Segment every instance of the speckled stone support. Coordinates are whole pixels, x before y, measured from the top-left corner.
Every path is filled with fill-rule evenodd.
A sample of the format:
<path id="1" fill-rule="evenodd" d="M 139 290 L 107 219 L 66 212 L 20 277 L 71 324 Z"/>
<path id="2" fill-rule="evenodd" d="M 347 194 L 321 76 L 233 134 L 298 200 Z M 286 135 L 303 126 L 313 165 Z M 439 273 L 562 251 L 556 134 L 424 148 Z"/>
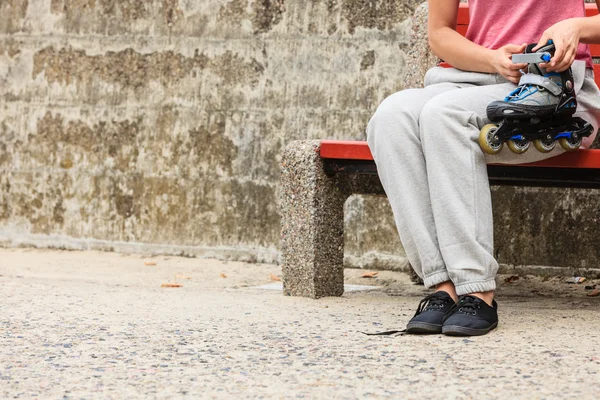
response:
<path id="1" fill-rule="evenodd" d="M 423 87 L 425 72 L 437 64 L 439 60 L 431 50 L 428 43 L 427 24 L 428 26 L 428 3 L 424 2 L 416 8 L 415 12 L 412 19 L 412 29 L 410 37 L 410 42 L 407 48 L 406 74 L 403 80 L 404 88 L 419 88 Z"/>
<path id="2" fill-rule="evenodd" d="M 343 282 L 343 205 L 348 196 L 339 183 L 337 177 L 328 177 L 323 171 L 322 161 L 319 155 L 319 140 L 295 141 L 287 146 L 281 161 L 282 173 L 280 184 L 280 209 L 282 218 L 281 235 L 281 247 L 284 293 L 287 295 L 317 298 L 328 296 L 341 296 L 344 290 Z"/>
<path id="3" fill-rule="evenodd" d="M 293 141 L 286 148 L 281 161 L 282 173 L 280 182 L 281 247 L 284 293 L 287 295 L 317 298 L 328 296 L 341 296 L 344 290 L 343 283 L 344 218 L 343 207 L 346 200 L 352 193 L 373 194 L 384 194 L 377 177 L 369 176 L 345 175 L 328 176 L 324 173 L 322 160 L 319 155 L 319 140 Z"/>

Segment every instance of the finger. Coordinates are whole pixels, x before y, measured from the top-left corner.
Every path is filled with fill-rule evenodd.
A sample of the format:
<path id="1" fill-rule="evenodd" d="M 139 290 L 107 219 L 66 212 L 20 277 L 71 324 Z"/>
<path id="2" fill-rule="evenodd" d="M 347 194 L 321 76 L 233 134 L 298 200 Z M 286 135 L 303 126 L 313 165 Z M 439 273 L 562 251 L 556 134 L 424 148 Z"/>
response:
<path id="1" fill-rule="evenodd" d="M 532 50 L 532 52 L 534 52 L 536 51 L 547 43 L 550 39 L 549 35 L 545 32 L 544 32 L 541 38 L 538 43 Z"/>
<path id="2" fill-rule="evenodd" d="M 514 83 L 518 83 L 521 77 L 521 74 L 515 74 L 514 72 L 506 71 L 503 75 L 504 77 Z"/>
<path id="3" fill-rule="evenodd" d="M 571 59 L 572 60 L 576 56 L 577 48 L 576 46 L 572 47 L 571 47 L 567 53 L 563 58 L 564 61 L 569 67 L 572 63 Z"/>
<path id="4" fill-rule="evenodd" d="M 520 77 L 518 77 L 508 76 L 507 79 L 513 83 L 518 84 L 520 80 Z"/>
<path id="5" fill-rule="evenodd" d="M 561 72 L 567 69 L 571 64 L 570 62 L 573 57 L 575 53 L 573 49 L 569 49 L 564 55 L 561 60 L 557 61 L 554 65 L 552 65 L 547 69 L 550 73 L 556 71 Z"/>
<path id="6" fill-rule="evenodd" d="M 523 53 L 525 50 L 528 44 L 527 43 L 523 43 L 518 47 L 517 52 L 518 53 Z"/>
<path id="7" fill-rule="evenodd" d="M 522 76 L 521 74 L 509 74 L 510 77 L 516 79 L 514 80 L 519 81 Z"/>
<path id="8" fill-rule="evenodd" d="M 570 68 L 573 64 L 576 58 L 576 54 L 573 54 L 573 55 L 570 60 L 569 65 Z"/>
<path id="9" fill-rule="evenodd" d="M 521 74 L 518 70 L 514 70 L 507 68 L 505 68 L 503 72 L 504 75 L 511 76 L 520 76 Z"/>
<path id="10" fill-rule="evenodd" d="M 563 43 L 555 43 L 556 49 L 555 53 L 550 62 L 550 64 L 552 68 L 556 66 L 557 64 L 561 62 L 565 54 L 565 47 Z"/>
<path id="11" fill-rule="evenodd" d="M 508 69 L 517 71 L 523 69 L 527 68 L 528 64 L 524 63 L 521 63 L 517 64 L 509 64 Z"/>
<path id="12" fill-rule="evenodd" d="M 503 47 L 506 52 L 512 55 L 512 54 L 521 53 L 524 51 L 527 45 L 525 44 L 518 45 L 516 44 L 508 44 Z"/>
<path id="13" fill-rule="evenodd" d="M 559 65 L 554 68 L 557 72 L 562 72 L 568 69 L 573 64 L 576 54 L 575 52 L 570 52 L 563 58 L 563 62 Z"/>

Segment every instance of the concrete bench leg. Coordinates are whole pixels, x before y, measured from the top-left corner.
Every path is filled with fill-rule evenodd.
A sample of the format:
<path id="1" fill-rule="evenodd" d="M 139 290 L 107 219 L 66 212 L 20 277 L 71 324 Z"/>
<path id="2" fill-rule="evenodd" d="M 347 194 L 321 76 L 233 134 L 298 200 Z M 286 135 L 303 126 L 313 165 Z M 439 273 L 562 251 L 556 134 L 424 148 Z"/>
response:
<path id="1" fill-rule="evenodd" d="M 336 182 L 336 178 L 325 175 L 319 153 L 319 141 L 294 141 L 286 147 L 281 163 L 282 173 L 280 184 L 281 244 L 284 294 L 289 295 L 316 298 L 328 296 L 340 296 L 344 293 L 343 258 L 343 205 L 348 197 Z"/>

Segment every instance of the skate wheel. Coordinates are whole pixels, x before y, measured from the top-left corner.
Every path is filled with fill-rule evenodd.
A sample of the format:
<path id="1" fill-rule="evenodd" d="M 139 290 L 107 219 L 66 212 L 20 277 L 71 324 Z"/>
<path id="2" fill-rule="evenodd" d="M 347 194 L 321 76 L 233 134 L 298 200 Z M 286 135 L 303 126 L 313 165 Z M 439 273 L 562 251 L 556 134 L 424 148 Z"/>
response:
<path id="1" fill-rule="evenodd" d="M 513 152 L 517 154 L 521 154 L 527 151 L 530 145 L 530 142 L 526 140 L 508 140 L 507 143 L 509 149 Z"/>
<path id="2" fill-rule="evenodd" d="M 534 146 L 539 152 L 543 153 L 547 153 L 551 151 L 555 148 L 556 144 L 556 140 L 549 140 L 535 139 L 533 142 Z"/>
<path id="3" fill-rule="evenodd" d="M 490 154 L 496 154 L 503 148 L 503 143 L 496 138 L 495 136 L 498 126 L 494 124 L 486 124 L 481 130 L 479 136 L 479 144 L 481 148 L 485 153 Z"/>
<path id="4" fill-rule="evenodd" d="M 582 138 L 580 137 L 576 140 L 571 139 L 573 138 L 561 138 L 560 137 L 559 142 L 562 148 L 567 151 L 573 151 L 577 150 L 580 146 L 582 142 Z"/>

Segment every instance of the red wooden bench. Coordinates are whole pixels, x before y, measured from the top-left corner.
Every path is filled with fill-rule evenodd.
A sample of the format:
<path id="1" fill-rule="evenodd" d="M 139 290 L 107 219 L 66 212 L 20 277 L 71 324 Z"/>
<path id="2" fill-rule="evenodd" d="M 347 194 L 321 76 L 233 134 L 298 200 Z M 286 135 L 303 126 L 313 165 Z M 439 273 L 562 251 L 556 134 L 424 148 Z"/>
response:
<path id="1" fill-rule="evenodd" d="M 343 257 L 344 203 L 351 194 L 384 194 L 370 150 L 365 141 L 308 140 L 291 142 L 286 148 L 282 158 L 282 172 L 280 184 L 281 246 L 284 294 L 310 297 L 337 296 L 343 294 Z M 492 184 L 569 187 L 600 188 L 600 149 L 582 149 L 539 162 L 521 165 L 488 165 L 488 175 Z M 457 23 L 457 31 L 464 35 L 469 22 L 468 5 L 461 3 Z M 595 5 L 586 5 L 587 16 L 597 15 L 598 11 Z M 591 45 L 592 56 L 600 57 L 600 45 Z M 600 65 L 595 65 L 596 82 L 600 84 Z"/>

